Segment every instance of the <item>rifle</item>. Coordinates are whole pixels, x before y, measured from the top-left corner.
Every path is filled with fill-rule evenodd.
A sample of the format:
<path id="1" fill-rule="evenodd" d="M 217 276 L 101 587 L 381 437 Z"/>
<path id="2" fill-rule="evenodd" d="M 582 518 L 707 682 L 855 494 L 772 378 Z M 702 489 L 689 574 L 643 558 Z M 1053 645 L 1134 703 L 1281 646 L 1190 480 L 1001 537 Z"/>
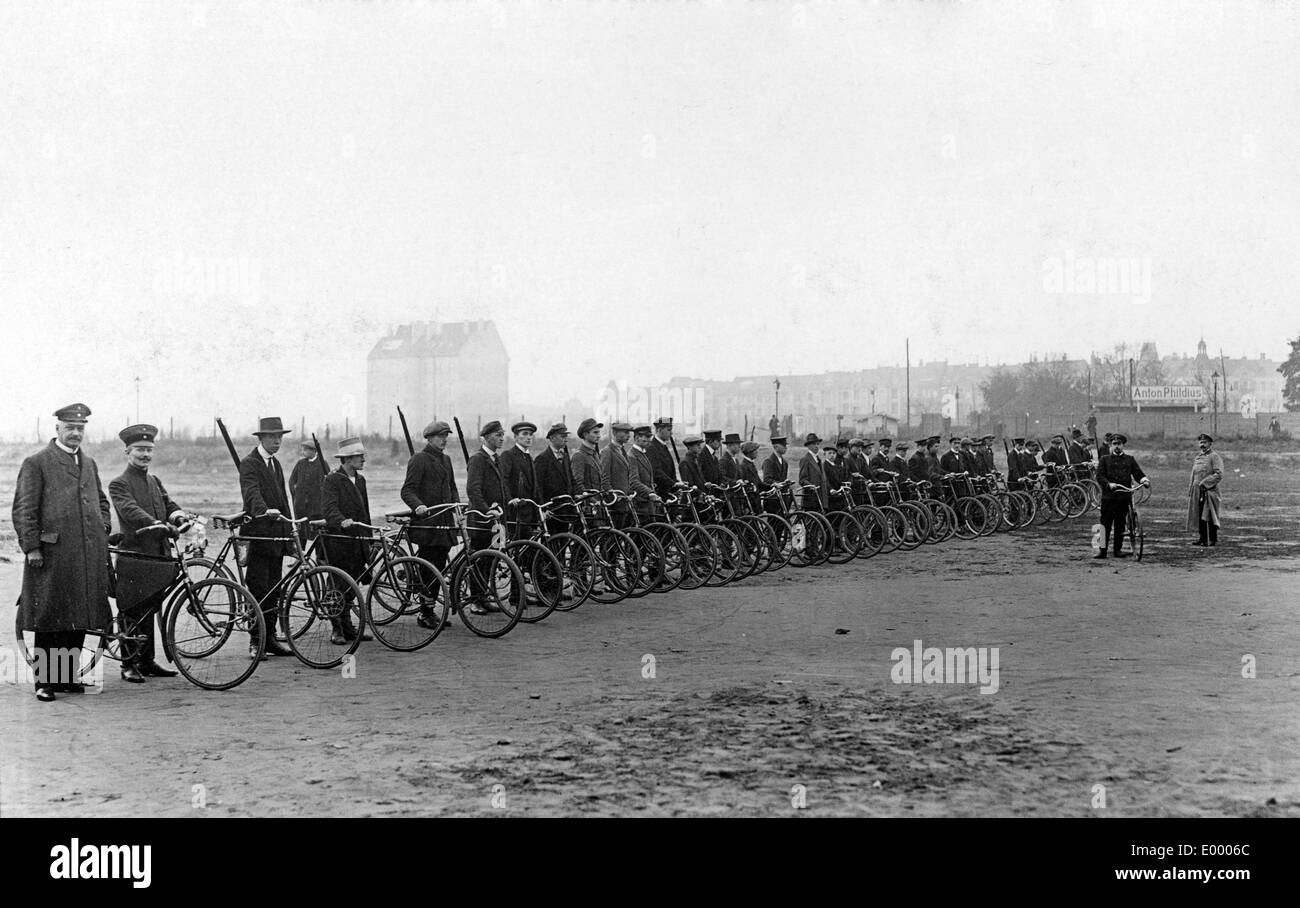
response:
<path id="1" fill-rule="evenodd" d="M 240 464 L 240 460 L 232 441 L 224 424 L 221 418 L 217 417 L 216 422 L 235 466 L 238 470 Z"/>
<path id="2" fill-rule="evenodd" d="M 312 437 L 320 462 L 320 466 L 323 477 L 328 476 L 329 470 L 325 462 L 323 452 L 313 431 Z"/>
<path id="3" fill-rule="evenodd" d="M 400 406 L 397 406 L 397 410 L 407 445 L 409 454 L 413 456 L 415 452 L 412 440 L 404 414 Z"/>
<path id="4" fill-rule="evenodd" d="M 453 421 L 455 425 L 456 431 L 468 470 L 470 457 L 458 417 L 453 417 Z"/>

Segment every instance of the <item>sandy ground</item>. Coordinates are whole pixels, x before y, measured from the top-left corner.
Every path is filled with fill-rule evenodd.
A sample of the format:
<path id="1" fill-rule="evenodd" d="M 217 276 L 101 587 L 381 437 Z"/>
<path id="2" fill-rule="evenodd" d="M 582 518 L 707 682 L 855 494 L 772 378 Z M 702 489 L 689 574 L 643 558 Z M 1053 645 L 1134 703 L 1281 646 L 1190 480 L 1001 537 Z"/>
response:
<path id="1" fill-rule="evenodd" d="M 0 690 L 0 814 L 5 816 L 490 815 L 1300 815 L 1300 625 L 1296 620 L 1296 571 L 1300 566 L 1300 481 L 1280 471 L 1239 482 L 1228 496 L 1224 543 L 1216 550 L 1189 549 L 1182 523 L 1183 472 L 1156 473 L 1159 494 L 1148 509 L 1148 557 L 1142 561 L 1091 561 L 1089 519 L 836 566 L 780 571 L 722 589 L 672 593 L 612 606 L 587 605 L 494 641 L 476 638 L 458 623 L 418 654 L 393 653 L 371 642 L 358 651 L 356 678 L 305 668 L 292 659 L 271 659 L 243 686 L 226 693 L 203 692 L 180 678 L 128 686 L 110 669 L 102 692 L 42 704 L 13 679 Z M 891 651 L 917 640 L 936 647 L 999 647 L 1000 688 L 987 696 L 970 684 L 898 685 L 890 681 Z M 0 602 L 13 603 L 21 576 L 18 564 L 0 564 Z M 12 616 L 0 621 L 0 642 L 12 666 Z M 1257 678 L 1241 677 L 1245 655 L 1254 656 Z"/>

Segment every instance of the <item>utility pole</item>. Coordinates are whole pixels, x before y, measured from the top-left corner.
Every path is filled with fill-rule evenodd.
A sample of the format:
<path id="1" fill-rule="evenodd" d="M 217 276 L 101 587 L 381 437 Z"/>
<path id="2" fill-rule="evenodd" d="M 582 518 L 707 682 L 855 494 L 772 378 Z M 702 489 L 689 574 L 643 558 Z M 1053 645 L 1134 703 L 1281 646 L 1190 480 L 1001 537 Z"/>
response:
<path id="1" fill-rule="evenodd" d="M 139 376 L 137 375 L 134 380 L 136 391 L 136 423 L 138 424 L 140 420 L 140 394 L 141 380 Z"/>
<path id="2" fill-rule="evenodd" d="M 774 378 L 773 382 L 774 386 L 774 414 L 778 420 L 780 420 L 779 407 L 779 395 L 780 383 L 779 378 Z"/>
<path id="3" fill-rule="evenodd" d="M 906 396 L 906 425 L 910 431 L 910 338 L 905 338 L 905 358 L 906 370 L 905 374 Z"/>

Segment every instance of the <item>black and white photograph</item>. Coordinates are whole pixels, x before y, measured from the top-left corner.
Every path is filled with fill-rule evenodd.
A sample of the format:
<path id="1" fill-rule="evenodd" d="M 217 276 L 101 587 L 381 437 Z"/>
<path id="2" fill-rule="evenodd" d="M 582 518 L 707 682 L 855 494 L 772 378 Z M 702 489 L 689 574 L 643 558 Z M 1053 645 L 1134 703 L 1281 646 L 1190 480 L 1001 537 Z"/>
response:
<path id="1" fill-rule="evenodd" d="M 21 1 L 0 5 L 0 771 L 1 818 L 1261 818 L 1300 818 L 1300 296 L 1300 5 L 1262 0 L 544 2 L 540 0 Z M 1117 878 L 1146 866 L 1224 880 L 1248 873 L 1243 840 L 1220 834 L 1167 857 L 1157 836 L 1098 870 Z M 74 845 L 54 865 L 90 876 Z"/>

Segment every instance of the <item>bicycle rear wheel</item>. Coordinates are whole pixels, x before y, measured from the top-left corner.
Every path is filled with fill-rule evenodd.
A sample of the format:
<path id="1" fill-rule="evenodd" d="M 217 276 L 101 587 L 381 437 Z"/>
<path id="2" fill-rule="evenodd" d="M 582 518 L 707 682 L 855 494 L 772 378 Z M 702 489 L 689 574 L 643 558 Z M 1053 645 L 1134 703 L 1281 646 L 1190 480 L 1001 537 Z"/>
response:
<path id="1" fill-rule="evenodd" d="M 418 650 L 431 643 L 445 627 L 449 616 L 445 578 L 429 561 L 413 556 L 402 556 L 382 563 L 376 570 L 373 581 L 367 592 L 365 606 L 369 628 L 373 635 L 382 645 L 396 651 L 409 652 Z"/>
<path id="2" fill-rule="evenodd" d="M 652 534 L 663 550 L 664 559 L 660 582 L 655 591 L 661 593 L 670 592 L 680 586 L 688 570 L 688 546 L 685 535 L 678 529 L 665 521 L 643 525 L 642 529 Z"/>
<path id="3" fill-rule="evenodd" d="M 180 587 L 168 612 L 164 632 L 165 646 L 178 670 L 193 684 L 208 690 L 225 690 L 235 687 L 252 675 L 260 660 L 265 640 L 263 615 L 255 598 L 245 587 L 224 578 L 210 577 L 190 585 Z"/>
<path id="4" fill-rule="evenodd" d="M 516 540 L 506 544 L 504 552 L 519 568 L 523 576 L 523 592 L 520 598 L 521 606 L 520 620 L 529 623 L 535 623 L 549 616 L 560 603 L 565 579 L 563 568 L 557 556 L 550 550 L 535 540 Z"/>
<path id="5" fill-rule="evenodd" d="M 636 547 L 639 560 L 639 568 L 635 576 L 635 585 L 628 598 L 640 598 L 656 590 L 663 579 L 665 556 L 663 548 L 653 534 L 640 527 L 630 526 L 621 531 L 631 539 Z"/>
<path id="6" fill-rule="evenodd" d="M 546 546 L 559 560 L 564 579 L 560 602 L 555 609 L 562 611 L 570 611 L 579 607 L 589 596 L 597 576 L 597 562 L 595 554 L 585 540 L 572 533 L 563 532 L 550 535 L 545 542 Z"/>
<path id="7" fill-rule="evenodd" d="M 615 604 L 627 598 L 635 588 L 641 569 L 637 547 L 630 537 L 620 531 L 608 527 L 592 531 L 588 541 L 596 556 L 597 578 L 590 592 L 591 599 L 602 604 Z"/>
<path id="8" fill-rule="evenodd" d="M 708 524 L 705 528 L 716 544 L 719 555 L 715 571 L 703 584 L 707 587 L 719 587 L 733 582 L 748 573 L 747 555 L 743 542 L 728 528 L 715 524 Z"/>
<path id="9" fill-rule="evenodd" d="M 700 524 L 679 524 L 677 528 L 686 541 L 686 561 L 684 574 L 679 587 L 685 590 L 699 589 L 715 571 L 720 554 L 714 540 Z"/>
<path id="10" fill-rule="evenodd" d="M 452 573 L 451 583 L 453 604 L 465 626 L 478 636 L 493 638 L 502 636 L 514 628 L 519 621 L 522 610 L 519 603 L 523 595 L 524 581 L 523 573 L 515 562 L 501 551 L 489 548 L 474 551 L 458 561 Z"/>
<path id="11" fill-rule="evenodd" d="M 289 645 L 300 660 L 310 667 L 324 669 L 338 666 L 359 647 L 365 623 L 364 600 L 360 589 L 352 577 L 338 567 L 317 565 L 296 574 L 286 590 L 279 622 L 286 634 Z M 355 633 L 343 644 L 331 643 L 334 634 L 351 628 Z"/>

